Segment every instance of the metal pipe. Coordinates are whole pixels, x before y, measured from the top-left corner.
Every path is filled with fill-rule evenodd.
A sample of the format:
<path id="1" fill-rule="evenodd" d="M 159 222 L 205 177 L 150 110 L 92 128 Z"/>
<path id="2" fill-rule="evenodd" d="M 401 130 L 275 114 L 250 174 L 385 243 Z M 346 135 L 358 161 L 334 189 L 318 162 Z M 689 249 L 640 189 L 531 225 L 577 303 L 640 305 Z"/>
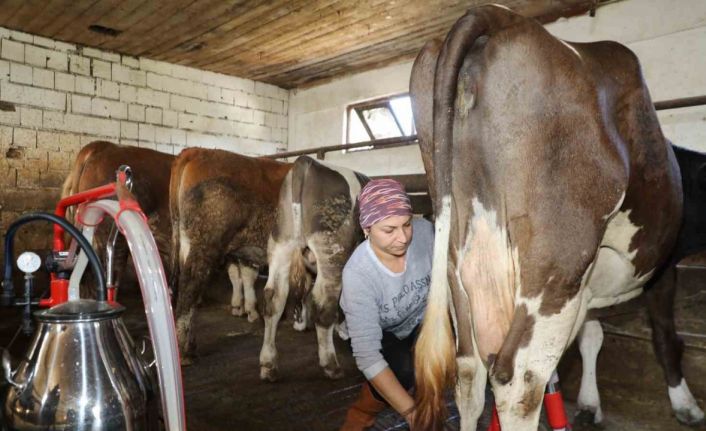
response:
<path id="1" fill-rule="evenodd" d="M 697 106 L 706 105 L 706 95 L 698 96 L 681 98 L 662 101 L 653 103 L 656 111 L 680 108 Z"/>
<path id="2" fill-rule="evenodd" d="M 312 154 L 317 154 L 319 159 L 324 159 L 323 155 L 328 152 L 360 148 L 366 148 L 364 151 L 404 146 L 418 144 L 417 137 L 403 137 L 383 139 L 372 142 L 326 146 L 307 149 L 283 152 L 264 156 L 262 157 L 277 159 Z M 706 105 L 706 95 L 667 100 L 653 103 L 656 111 L 664 110 Z"/>
<path id="3" fill-rule="evenodd" d="M 115 223 L 113 223 L 109 237 L 106 246 L 106 284 L 109 289 L 114 287 L 114 254 L 115 246 L 119 232 L 119 231 Z"/>
<path id="4" fill-rule="evenodd" d="M 416 136 L 408 136 L 406 137 L 401 137 L 382 139 L 372 142 L 368 142 L 353 144 L 338 145 L 326 146 L 308 149 L 289 151 L 263 156 L 265 158 L 278 159 L 303 155 L 314 154 L 320 155 L 329 152 L 355 149 L 359 148 L 380 149 L 397 147 L 417 144 Z"/>

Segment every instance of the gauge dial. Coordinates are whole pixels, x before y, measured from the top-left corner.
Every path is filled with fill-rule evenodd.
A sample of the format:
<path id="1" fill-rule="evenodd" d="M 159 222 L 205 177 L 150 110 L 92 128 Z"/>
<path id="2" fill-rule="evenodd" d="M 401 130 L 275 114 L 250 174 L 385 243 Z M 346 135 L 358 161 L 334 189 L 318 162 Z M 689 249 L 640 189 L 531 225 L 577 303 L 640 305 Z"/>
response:
<path id="1" fill-rule="evenodd" d="M 18 267 L 22 272 L 27 273 L 34 273 L 40 268 L 41 264 L 41 260 L 39 256 L 35 253 L 31 252 L 24 252 L 18 257 L 17 262 Z"/>

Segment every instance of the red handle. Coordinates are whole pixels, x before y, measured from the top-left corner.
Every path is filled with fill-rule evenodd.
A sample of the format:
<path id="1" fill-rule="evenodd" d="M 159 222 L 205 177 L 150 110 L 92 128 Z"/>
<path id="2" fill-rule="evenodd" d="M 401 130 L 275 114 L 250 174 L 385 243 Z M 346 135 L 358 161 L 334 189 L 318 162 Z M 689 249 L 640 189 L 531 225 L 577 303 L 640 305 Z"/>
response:
<path id="1" fill-rule="evenodd" d="M 62 217 L 65 217 L 67 208 L 76 205 L 86 202 L 112 196 L 116 194 L 116 186 L 114 182 L 106 185 L 87 190 L 61 199 L 57 205 L 55 210 L 55 214 Z M 61 251 L 65 250 L 64 235 L 64 230 L 58 225 L 54 225 L 53 251 Z"/>

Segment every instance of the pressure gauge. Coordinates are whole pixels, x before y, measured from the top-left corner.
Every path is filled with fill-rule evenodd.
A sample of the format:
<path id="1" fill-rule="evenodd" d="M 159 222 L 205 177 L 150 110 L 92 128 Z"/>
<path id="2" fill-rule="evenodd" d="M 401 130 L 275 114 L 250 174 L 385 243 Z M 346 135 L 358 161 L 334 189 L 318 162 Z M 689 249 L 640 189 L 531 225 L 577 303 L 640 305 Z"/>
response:
<path id="1" fill-rule="evenodd" d="M 18 257 L 17 262 L 18 267 L 22 272 L 27 273 L 34 273 L 40 268 L 41 264 L 41 259 L 36 253 L 30 252 L 24 252 Z"/>

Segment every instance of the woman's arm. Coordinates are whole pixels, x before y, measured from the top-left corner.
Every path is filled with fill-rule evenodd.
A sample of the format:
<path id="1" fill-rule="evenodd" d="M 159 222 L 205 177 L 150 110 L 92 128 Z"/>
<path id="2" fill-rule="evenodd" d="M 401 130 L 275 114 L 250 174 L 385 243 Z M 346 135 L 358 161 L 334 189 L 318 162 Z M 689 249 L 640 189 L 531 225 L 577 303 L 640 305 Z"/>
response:
<path id="1" fill-rule="evenodd" d="M 389 367 L 385 367 L 383 370 L 373 377 L 370 381 L 379 394 L 383 396 L 388 403 L 410 423 L 414 407 L 414 402 L 412 398 L 400 383 L 392 371 Z"/>

